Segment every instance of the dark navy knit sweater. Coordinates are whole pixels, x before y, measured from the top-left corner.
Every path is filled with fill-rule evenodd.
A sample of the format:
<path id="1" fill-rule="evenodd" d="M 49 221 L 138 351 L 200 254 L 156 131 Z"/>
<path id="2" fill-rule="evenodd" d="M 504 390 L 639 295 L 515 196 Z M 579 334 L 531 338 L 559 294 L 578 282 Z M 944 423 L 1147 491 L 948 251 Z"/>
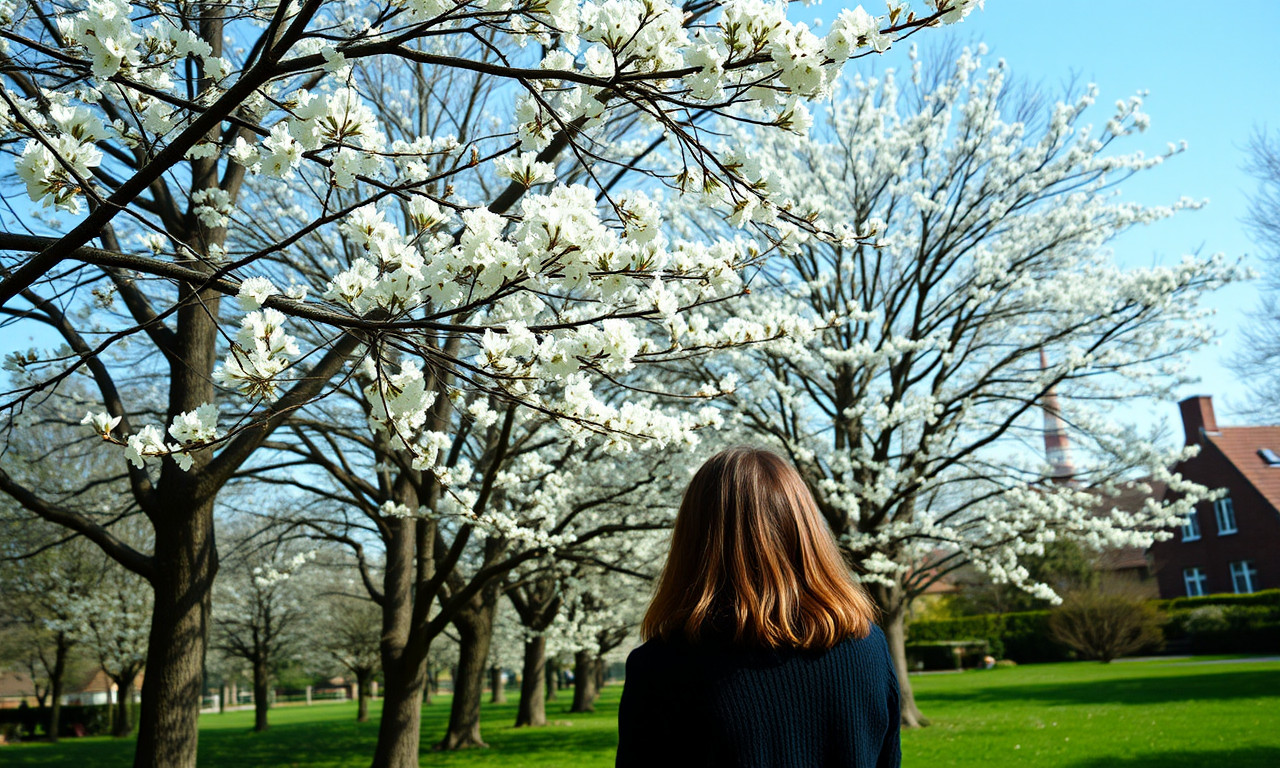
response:
<path id="1" fill-rule="evenodd" d="M 867 638 L 845 640 L 829 650 L 814 653 L 792 650 L 768 652 L 740 650 L 722 642 L 706 641 L 695 644 L 650 640 L 629 654 L 619 716 L 618 768 L 730 768 L 896 768 L 900 765 L 898 685 L 883 633 L 875 627 Z"/>

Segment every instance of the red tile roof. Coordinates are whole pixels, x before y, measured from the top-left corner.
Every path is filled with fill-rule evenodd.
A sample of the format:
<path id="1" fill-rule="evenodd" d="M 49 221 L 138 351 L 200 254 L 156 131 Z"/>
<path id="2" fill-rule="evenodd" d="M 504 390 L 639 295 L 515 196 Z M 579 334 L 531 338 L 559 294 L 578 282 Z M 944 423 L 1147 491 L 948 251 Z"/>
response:
<path id="1" fill-rule="evenodd" d="M 1280 511 L 1280 466 L 1270 466 L 1257 452 L 1265 447 L 1280 454 L 1280 426 L 1259 426 L 1255 427 L 1221 427 L 1217 433 L 1206 433 L 1205 437 L 1230 461 L 1274 508 Z"/>

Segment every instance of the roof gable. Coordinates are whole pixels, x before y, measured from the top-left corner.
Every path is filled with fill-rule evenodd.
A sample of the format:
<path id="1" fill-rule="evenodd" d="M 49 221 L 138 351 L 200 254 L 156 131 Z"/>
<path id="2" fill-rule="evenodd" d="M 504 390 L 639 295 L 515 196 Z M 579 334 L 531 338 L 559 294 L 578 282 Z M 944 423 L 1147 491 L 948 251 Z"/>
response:
<path id="1" fill-rule="evenodd" d="M 1206 433 L 1205 437 L 1244 477 L 1274 509 L 1280 510 L 1280 466 L 1270 466 L 1257 452 L 1265 448 L 1280 452 L 1280 426 L 1259 426 L 1255 427 L 1222 427 L 1215 433 Z"/>

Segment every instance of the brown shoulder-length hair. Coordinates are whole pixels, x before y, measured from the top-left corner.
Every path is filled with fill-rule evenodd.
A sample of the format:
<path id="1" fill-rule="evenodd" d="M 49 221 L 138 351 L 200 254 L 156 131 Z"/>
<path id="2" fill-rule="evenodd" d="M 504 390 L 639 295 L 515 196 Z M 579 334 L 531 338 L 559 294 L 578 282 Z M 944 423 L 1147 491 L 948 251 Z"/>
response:
<path id="1" fill-rule="evenodd" d="M 875 615 L 874 605 L 862 587 L 854 581 L 813 498 L 794 467 L 771 451 L 739 446 L 719 453 L 702 465 L 686 490 L 674 525 L 669 554 L 641 628 L 644 639 L 683 637 L 695 643 L 712 627 L 718 632 L 731 632 L 734 643 L 752 647 L 828 649 L 848 637 L 866 637 Z"/>

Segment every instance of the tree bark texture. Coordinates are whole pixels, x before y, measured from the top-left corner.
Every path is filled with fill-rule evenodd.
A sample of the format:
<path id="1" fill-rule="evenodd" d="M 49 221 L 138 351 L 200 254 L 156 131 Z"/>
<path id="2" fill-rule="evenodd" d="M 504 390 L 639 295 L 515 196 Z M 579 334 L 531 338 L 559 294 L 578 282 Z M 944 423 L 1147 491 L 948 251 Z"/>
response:
<path id="1" fill-rule="evenodd" d="M 902 727 L 909 728 L 929 726 L 929 721 L 923 715 L 917 706 L 909 677 L 905 649 L 906 637 L 905 616 L 907 607 L 899 588 L 878 585 L 870 590 L 881 612 L 881 625 L 884 631 L 895 670 L 898 679 Z"/>
<path id="2" fill-rule="evenodd" d="M 117 687 L 116 713 L 113 724 L 112 735 L 116 737 L 125 737 L 130 735 L 133 729 L 130 701 L 132 694 L 133 674 L 116 681 Z"/>
<path id="3" fill-rule="evenodd" d="M 264 732 L 269 729 L 268 714 L 270 706 L 270 675 L 265 663 L 257 662 L 253 664 L 253 679 L 255 719 L 254 732 Z"/>
<path id="4" fill-rule="evenodd" d="M 490 668 L 491 703 L 506 703 L 507 699 L 503 681 L 503 675 L 501 667 L 495 665 Z"/>
<path id="5" fill-rule="evenodd" d="M 497 591 L 486 587 L 472 606 L 460 612 L 454 622 L 460 638 L 458 673 L 456 678 L 447 734 L 436 747 L 441 750 L 453 750 L 488 746 L 481 737 L 480 722 L 480 710 L 486 663 L 492 638 L 494 618 L 497 606 Z"/>
<path id="6" fill-rule="evenodd" d="M 538 635 L 525 640 L 521 685 L 521 691 L 515 727 L 529 726 L 538 727 L 546 725 L 546 705 L 549 682 L 546 673 L 546 636 Z"/>
<path id="7" fill-rule="evenodd" d="M 154 600 L 146 670 L 146 683 L 143 687 L 134 768 L 196 768 L 197 724 L 209 623 L 211 590 L 218 563 L 214 537 L 212 497 L 193 506 L 190 492 L 163 499 L 167 514 L 155 515 L 155 572 L 160 575 L 153 580 Z"/>
<path id="8" fill-rule="evenodd" d="M 573 701 L 570 711 L 578 713 L 594 712 L 594 702 L 598 696 L 596 661 L 594 654 L 588 651 L 579 651 L 575 653 L 574 682 L 574 694 Z"/>
<path id="9" fill-rule="evenodd" d="M 422 699 L 426 681 L 428 642 L 413 625 L 415 541 L 418 533 L 417 521 L 410 519 L 389 520 L 390 533 L 387 537 L 386 562 L 383 579 L 383 633 L 381 653 L 384 682 L 383 705 L 373 763 L 374 768 L 418 768 L 419 762 Z M 372 689 L 372 681 L 361 685 L 361 696 Z"/>

